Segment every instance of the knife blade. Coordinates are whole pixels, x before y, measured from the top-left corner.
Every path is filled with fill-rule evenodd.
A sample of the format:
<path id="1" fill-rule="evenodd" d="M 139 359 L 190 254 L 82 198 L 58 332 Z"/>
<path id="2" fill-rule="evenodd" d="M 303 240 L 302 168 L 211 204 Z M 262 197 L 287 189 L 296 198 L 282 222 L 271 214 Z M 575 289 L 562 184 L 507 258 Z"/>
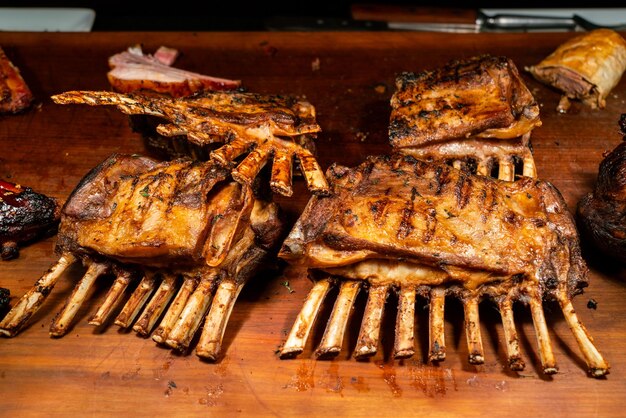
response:
<path id="1" fill-rule="evenodd" d="M 559 31 L 579 31 L 590 30 L 601 27 L 608 27 L 616 29 L 626 28 L 626 25 L 607 26 L 591 22 L 579 15 L 563 16 L 524 14 L 511 14 L 501 13 L 489 15 L 478 10 L 475 22 L 471 23 L 443 22 L 416 22 L 394 21 L 364 20 L 333 18 L 295 17 L 274 17 L 265 21 L 265 25 L 268 30 L 283 31 L 382 31 L 386 30 L 395 31 L 421 31 L 455 33 L 504 32 Z"/>

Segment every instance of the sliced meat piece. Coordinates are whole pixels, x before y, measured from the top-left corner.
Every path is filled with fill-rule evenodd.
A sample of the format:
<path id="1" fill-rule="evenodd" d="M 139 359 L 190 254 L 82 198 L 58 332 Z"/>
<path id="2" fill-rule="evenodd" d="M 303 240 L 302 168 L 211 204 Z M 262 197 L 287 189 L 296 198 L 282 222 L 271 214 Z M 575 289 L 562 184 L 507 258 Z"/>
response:
<path id="1" fill-rule="evenodd" d="M 174 97 L 188 96 L 202 91 L 229 90 L 238 88 L 242 83 L 238 80 L 233 80 L 205 75 L 176 68 L 171 66 L 178 55 L 177 50 L 161 46 L 154 55 L 143 53 L 140 46 L 134 46 L 123 52 L 114 55 L 109 58 L 109 65 L 111 69 L 107 75 L 109 81 L 114 90 L 123 93 L 127 93 L 144 90 L 165 94 Z"/>

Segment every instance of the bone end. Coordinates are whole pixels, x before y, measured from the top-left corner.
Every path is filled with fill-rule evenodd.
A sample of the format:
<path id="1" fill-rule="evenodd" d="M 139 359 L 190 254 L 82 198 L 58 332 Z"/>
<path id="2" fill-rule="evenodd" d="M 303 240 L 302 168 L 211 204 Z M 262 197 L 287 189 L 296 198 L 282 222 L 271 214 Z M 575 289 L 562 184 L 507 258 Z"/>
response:
<path id="1" fill-rule="evenodd" d="M 470 353 L 468 357 L 469 364 L 478 365 L 484 364 L 484 356 L 480 353 Z"/>
<path id="2" fill-rule="evenodd" d="M 294 358 L 303 352 L 303 348 L 301 347 L 283 347 L 280 351 L 279 358 L 282 359 L 290 359 Z"/>
<path id="3" fill-rule="evenodd" d="M 428 357 L 429 361 L 433 362 L 437 362 L 445 360 L 446 356 L 446 352 L 445 347 L 441 346 L 436 342 L 435 342 L 432 347 Z"/>
<path id="4" fill-rule="evenodd" d="M 510 357 L 508 360 L 509 368 L 514 371 L 523 371 L 525 368 L 525 363 L 521 358 L 517 357 Z"/>
<path id="5" fill-rule="evenodd" d="M 608 366 L 605 368 L 590 368 L 588 372 L 592 377 L 596 378 L 600 378 L 609 374 L 609 370 Z"/>

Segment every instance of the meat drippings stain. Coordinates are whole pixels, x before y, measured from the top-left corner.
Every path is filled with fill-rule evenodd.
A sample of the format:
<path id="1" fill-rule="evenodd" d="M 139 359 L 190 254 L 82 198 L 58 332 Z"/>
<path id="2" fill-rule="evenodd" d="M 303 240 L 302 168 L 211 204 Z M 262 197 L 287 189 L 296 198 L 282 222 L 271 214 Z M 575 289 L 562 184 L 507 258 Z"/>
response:
<path id="1" fill-rule="evenodd" d="M 391 392 L 394 397 L 401 397 L 402 393 L 402 389 L 400 387 L 397 383 L 397 378 L 395 370 L 392 364 L 385 364 L 380 361 L 376 363 L 378 367 L 382 370 L 383 374 L 383 380 L 388 386 Z"/>
<path id="2" fill-rule="evenodd" d="M 342 392 L 344 388 L 343 379 L 339 376 L 338 369 L 339 367 L 337 363 L 331 363 L 327 372 L 322 375 L 319 382 L 321 386 L 325 388 L 327 392 L 338 393 L 343 396 Z"/>
<path id="3" fill-rule="evenodd" d="M 315 387 L 314 380 L 314 368 L 309 366 L 309 362 L 303 361 L 300 365 L 298 369 L 297 374 L 291 377 L 291 381 L 282 387 L 285 389 L 290 388 L 294 388 L 296 391 L 301 392 L 306 391 Z"/>
<path id="4" fill-rule="evenodd" d="M 456 391 L 457 389 L 456 383 L 452 369 L 436 367 L 434 366 L 425 365 L 414 360 L 408 368 L 409 376 L 412 386 L 422 392 L 429 397 L 434 397 L 437 395 L 444 396 L 447 392 L 451 382 L 452 390 Z"/>

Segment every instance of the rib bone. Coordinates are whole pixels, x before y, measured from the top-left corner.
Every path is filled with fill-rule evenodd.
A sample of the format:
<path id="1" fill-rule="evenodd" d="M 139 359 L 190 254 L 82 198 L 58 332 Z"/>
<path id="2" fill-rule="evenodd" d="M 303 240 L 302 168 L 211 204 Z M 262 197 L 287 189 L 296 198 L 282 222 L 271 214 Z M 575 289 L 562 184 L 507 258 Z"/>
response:
<path id="1" fill-rule="evenodd" d="M 321 341 L 316 351 L 317 357 L 328 355 L 338 354 L 341 350 L 342 342 L 347 324 L 353 304 L 360 289 L 361 281 L 349 281 L 341 282 L 338 296 L 336 300 Z"/>
<path id="2" fill-rule="evenodd" d="M 365 308 L 364 315 L 354 353 L 354 358 L 363 358 L 371 356 L 376 353 L 380 338 L 381 323 L 384 310 L 384 306 L 390 289 L 390 285 L 374 285 L 369 288 L 367 304 Z"/>
<path id="3" fill-rule="evenodd" d="M 441 361 L 445 359 L 446 353 L 445 343 L 444 324 L 445 288 L 437 287 L 431 290 L 430 294 L 429 317 L 429 341 L 430 347 L 428 356 L 430 361 Z"/>
<path id="4" fill-rule="evenodd" d="M 121 302 L 124 293 L 131 281 L 132 277 L 132 273 L 122 269 L 117 276 L 113 284 L 107 293 L 103 302 L 96 313 L 88 322 L 89 324 L 99 326 L 104 323 L 113 311 L 116 305 Z"/>
<path id="5" fill-rule="evenodd" d="M 410 286 L 403 286 L 400 288 L 399 301 L 396 323 L 396 334 L 394 346 L 394 357 L 398 359 L 410 357 L 415 353 L 414 349 L 415 329 L 415 312 L 416 292 L 414 287 Z"/>
<path id="6" fill-rule="evenodd" d="M 525 366 L 524 362 L 521 357 L 518 336 L 514 320 L 512 302 L 511 298 L 507 296 L 502 299 L 499 304 L 499 311 L 502 318 L 504 335 L 506 347 L 507 349 L 508 363 L 511 370 L 518 371 L 524 370 Z"/>
<path id="7" fill-rule="evenodd" d="M 221 348 L 224 332 L 236 300 L 245 283 L 235 283 L 231 281 L 222 281 L 217 289 L 209 312 L 206 317 L 204 326 L 195 352 L 198 356 L 212 361 L 216 360 Z"/>
<path id="8" fill-rule="evenodd" d="M 157 321 L 167 306 L 176 291 L 176 276 L 172 274 L 162 273 L 163 279 L 154 295 L 152 297 L 133 327 L 134 331 L 143 336 L 148 336 Z"/>
<path id="9" fill-rule="evenodd" d="M 600 377 L 608 374 L 609 365 L 600 354 L 594 345 L 591 337 L 582 323 L 579 321 L 571 302 L 563 292 L 559 292 L 557 295 L 562 311 L 567 322 L 576 339 L 582 353 L 587 363 L 590 374 L 595 377 Z"/>
<path id="10" fill-rule="evenodd" d="M 90 289 L 97 278 L 109 269 L 109 265 L 93 262 L 91 262 L 86 272 L 74 289 L 71 296 L 66 302 L 64 306 L 52 322 L 50 328 L 50 335 L 54 337 L 61 337 L 67 333 L 70 323 L 85 300 Z"/>
<path id="11" fill-rule="evenodd" d="M 211 303 L 214 286 L 217 276 L 217 272 L 211 275 L 202 279 L 190 297 L 172 329 L 164 342 L 170 347 L 182 351 L 187 349 L 208 309 Z"/>
<path id="12" fill-rule="evenodd" d="M 118 315 L 115 320 L 115 324 L 123 328 L 128 328 L 134 321 L 154 289 L 156 283 L 155 272 L 149 271 L 145 273 L 143 278 L 124 306 L 120 313 Z"/>
<path id="13" fill-rule="evenodd" d="M 186 278 L 183 283 L 172 303 L 165 314 L 159 325 L 152 335 L 153 340 L 158 343 L 164 343 L 188 301 L 197 284 L 197 280 L 194 278 Z"/>
<path id="14" fill-rule="evenodd" d="M 465 321 L 466 336 L 469 354 L 469 364 L 484 364 L 484 354 L 480 327 L 478 298 L 471 296 L 464 301 Z"/>
<path id="15" fill-rule="evenodd" d="M 77 260 L 71 253 L 64 253 L 59 259 L 35 284 L 17 303 L 3 319 L 0 323 L 0 334 L 9 337 L 15 336 L 23 327 L 34 313 L 38 310 L 54 287 L 58 279 L 67 268 Z"/>
<path id="16" fill-rule="evenodd" d="M 319 312 L 321 306 L 330 288 L 331 282 L 331 278 L 326 278 L 316 281 L 309 292 L 287 338 L 280 352 L 280 357 L 283 358 L 299 354 L 303 351 L 313 325 Z"/>
<path id="17" fill-rule="evenodd" d="M 539 349 L 541 363 L 545 374 L 555 374 L 558 370 L 552 349 L 542 305 L 542 301 L 540 296 L 531 296 L 529 302 Z"/>

